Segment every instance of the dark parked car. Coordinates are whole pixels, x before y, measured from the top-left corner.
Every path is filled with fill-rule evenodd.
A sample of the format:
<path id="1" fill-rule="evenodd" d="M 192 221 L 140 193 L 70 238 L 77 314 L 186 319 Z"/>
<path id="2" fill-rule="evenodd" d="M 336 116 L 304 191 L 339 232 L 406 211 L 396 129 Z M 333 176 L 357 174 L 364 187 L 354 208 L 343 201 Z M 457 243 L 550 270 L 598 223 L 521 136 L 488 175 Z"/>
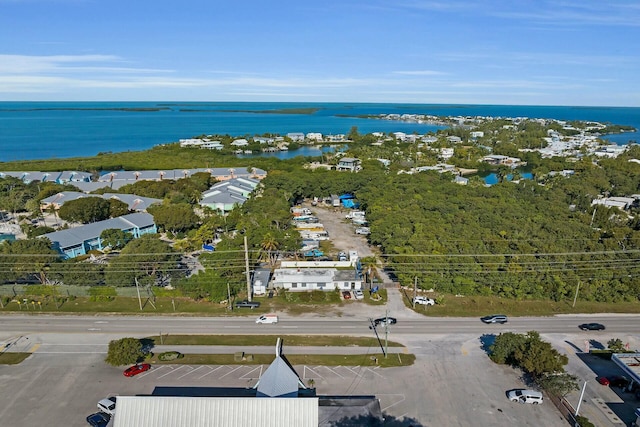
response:
<path id="1" fill-rule="evenodd" d="M 384 325 L 388 325 L 395 324 L 397 323 L 397 319 L 392 317 L 388 317 L 384 318 L 378 318 L 373 321 L 375 326 Z"/>
<path id="2" fill-rule="evenodd" d="M 497 323 L 503 324 L 507 322 L 507 315 L 497 314 L 496 315 L 492 315 L 486 316 L 481 318 L 481 321 L 488 324 Z"/>
<path id="3" fill-rule="evenodd" d="M 254 301 L 243 300 L 235 303 L 235 307 L 238 308 L 251 308 L 251 309 L 255 308 L 260 307 L 260 302 Z"/>
<path id="4" fill-rule="evenodd" d="M 127 377 L 131 377 L 137 375 L 150 369 L 151 365 L 147 363 L 143 363 L 141 364 L 137 364 L 130 367 L 126 369 L 123 373 L 123 375 Z"/>
<path id="5" fill-rule="evenodd" d="M 90 426 L 97 427 L 106 427 L 111 417 L 110 415 L 103 412 L 97 412 L 95 413 L 90 415 L 86 418 L 87 422 Z"/>
<path id="6" fill-rule="evenodd" d="M 630 380 L 623 376 L 611 376 L 613 377 L 609 377 L 610 386 L 618 387 L 622 388 L 626 387 L 630 384 Z"/>
<path id="7" fill-rule="evenodd" d="M 584 331 L 591 330 L 605 330 L 605 326 L 599 323 L 587 323 L 579 325 L 579 328 Z"/>

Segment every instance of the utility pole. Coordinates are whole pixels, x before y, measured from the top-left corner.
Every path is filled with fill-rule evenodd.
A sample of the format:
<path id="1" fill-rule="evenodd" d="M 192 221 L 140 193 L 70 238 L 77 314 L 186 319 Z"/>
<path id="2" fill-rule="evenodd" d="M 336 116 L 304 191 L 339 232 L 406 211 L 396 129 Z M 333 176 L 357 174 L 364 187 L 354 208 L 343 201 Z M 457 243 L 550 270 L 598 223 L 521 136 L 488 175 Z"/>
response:
<path id="1" fill-rule="evenodd" d="M 388 314 L 388 310 L 386 310 L 385 313 L 386 320 L 385 323 L 385 350 L 384 354 L 385 358 L 387 358 L 388 352 L 388 331 L 389 327 Z"/>
<path id="2" fill-rule="evenodd" d="M 139 289 L 139 285 L 138 282 L 137 277 L 134 277 L 135 283 L 136 284 L 137 296 L 139 301 L 140 311 L 144 310 L 143 309 L 141 301 L 140 293 Z"/>
<path id="3" fill-rule="evenodd" d="M 414 276 L 414 286 L 413 293 L 412 306 L 414 310 L 415 308 L 417 292 L 417 276 Z"/>
<path id="4" fill-rule="evenodd" d="M 580 281 L 578 281 L 574 298 L 573 302 L 572 307 L 575 307 L 577 298 L 580 285 Z"/>
<path id="5" fill-rule="evenodd" d="M 248 300 L 248 301 L 252 301 L 251 282 L 251 278 L 249 272 L 249 267 L 248 248 L 247 237 L 245 234 L 244 239 L 245 261 L 245 270 L 247 286 Z"/>
<path id="6" fill-rule="evenodd" d="M 233 306 L 231 302 L 230 287 L 229 282 L 227 282 L 228 300 L 227 299 L 228 306 L 232 312 L 233 309 Z"/>

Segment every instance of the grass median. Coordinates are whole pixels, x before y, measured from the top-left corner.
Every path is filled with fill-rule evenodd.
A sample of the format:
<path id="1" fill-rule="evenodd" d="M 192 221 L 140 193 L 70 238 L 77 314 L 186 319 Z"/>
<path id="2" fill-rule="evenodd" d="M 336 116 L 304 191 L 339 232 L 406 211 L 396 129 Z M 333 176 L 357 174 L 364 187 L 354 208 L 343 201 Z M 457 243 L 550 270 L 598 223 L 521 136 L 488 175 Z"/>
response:
<path id="1" fill-rule="evenodd" d="M 10 365 L 19 364 L 32 354 L 27 352 L 6 352 L 0 354 L 0 365 Z"/>
<path id="2" fill-rule="evenodd" d="M 332 366 L 354 366 L 381 367 L 385 368 L 407 366 L 413 365 L 415 358 L 415 354 L 393 353 L 388 353 L 386 358 L 382 353 L 369 353 L 353 355 L 287 355 L 286 359 L 293 365 Z M 181 358 L 170 361 L 160 361 L 156 355 L 149 359 L 149 363 L 156 365 L 169 364 L 192 365 L 267 365 L 274 361 L 275 356 L 271 354 L 257 354 L 253 355 L 243 354 L 242 358 L 234 354 L 184 354 Z"/>

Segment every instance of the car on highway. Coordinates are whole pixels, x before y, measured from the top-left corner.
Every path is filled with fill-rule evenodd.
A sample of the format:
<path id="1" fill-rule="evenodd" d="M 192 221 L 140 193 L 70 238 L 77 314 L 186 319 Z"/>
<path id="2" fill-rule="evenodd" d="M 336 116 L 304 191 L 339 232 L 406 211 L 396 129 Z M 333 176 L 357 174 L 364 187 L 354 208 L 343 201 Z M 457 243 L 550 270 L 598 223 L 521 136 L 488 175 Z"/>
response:
<path id="1" fill-rule="evenodd" d="M 111 415 L 103 412 L 97 412 L 90 415 L 86 418 L 87 423 L 91 426 L 96 427 L 106 427 L 111 419 Z"/>
<path id="2" fill-rule="evenodd" d="M 364 299 L 364 293 L 360 290 L 355 290 L 353 291 L 355 298 L 355 299 L 360 300 Z"/>
<path id="3" fill-rule="evenodd" d="M 238 308 L 251 308 L 251 309 L 260 307 L 260 302 L 256 301 L 254 301 L 242 300 L 235 303 L 235 307 Z"/>
<path id="4" fill-rule="evenodd" d="M 101 411 L 110 415 L 114 415 L 115 414 L 116 406 L 116 398 L 117 397 L 113 396 L 100 400 L 97 404 L 98 409 Z"/>
<path id="5" fill-rule="evenodd" d="M 151 369 L 151 365 L 147 363 L 143 363 L 141 364 L 137 364 L 130 367 L 126 369 L 123 373 L 124 376 L 128 377 L 132 377 L 137 375 L 143 372 L 145 372 Z"/>
<path id="6" fill-rule="evenodd" d="M 390 325 L 395 324 L 397 323 L 397 319 L 392 317 L 385 317 L 381 318 L 378 318 L 373 320 L 375 326 L 384 325 Z"/>
<path id="7" fill-rule="evenodd" d="M 605 326 L 599 323 L 586 323 L 579 325 L 579 329 L 586 331 L 601 330 L 605 330 Z"/>
<path id="8" fill-rule="evenodd" d="M 417 296 L 413 298 L 413 303 L 416 304 L 431 306 L 435 305 L 435 300 L 422 296 Z"/>
<path id="9" fill-rule="evenodd" d="M 495 314 L 493 315 L 489 315 L 481 318 L 481 321 L 487 324 L 499 323 L 502 324 L 507 323 L 508 320 L 506 315 L 499 314 Z"/>

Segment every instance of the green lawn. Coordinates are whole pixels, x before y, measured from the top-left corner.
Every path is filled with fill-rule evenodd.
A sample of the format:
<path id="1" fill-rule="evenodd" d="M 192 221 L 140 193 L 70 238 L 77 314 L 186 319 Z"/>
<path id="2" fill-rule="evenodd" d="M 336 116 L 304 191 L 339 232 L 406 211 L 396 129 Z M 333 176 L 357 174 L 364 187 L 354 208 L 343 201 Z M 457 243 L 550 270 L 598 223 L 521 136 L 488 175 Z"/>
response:
<path id="1" fill-rule="evenodd" d="M 323 313 L 331 306 L 347 307 L 351 304 L 361 304 L 380 305 L 386 302 L 386 290 L 381 289 L 379 301 L 373 301 L 366 291 L 364 301 L 343 301 L 337 292 L 288 292 L 269 298 L 262 297 L 255 299 L 263 304 L 258 309 L 231 309 L 218 303 L 203 301 L 197 301 L 184 297 L 156 297 L 154 307 L 148 299 L 142 298 L 142 311 L 138 299 L 134 297 L 118 296 L 109 301 L 97 301 L 85 296 L 65 296 L 54 299 L 50 296 L 44 297 L 30 296 L 26 305 L 22 301 L 22 295 L 16 300 L 4 303 L 4 308 L 0 308 L 0 312 L 47 313 L 110 313 L 133 314 L 172 314 L 202 316 L 236 316 L 257 315 L 273 311 L 297 315 L 309 313 Z M 431 316 L 451 316 L 476 317 L 494 313 L 502 313 L 512 316 L 544 316 L 558 314 L 587 313 L 640 313 L 640 301 L 611 303 L 601 302 L 577 301 L 576 306 L 572 307 L 573 301 L 527 300 L 516 300 L 490 296 L 473 296 L 457 297 L 453 295 L 444 295 L 442 304 L 434 306 L 416 306 L 416 312 Z M 410 307 L 410 298 L 405 298 L 405 303 Z M 408 297 L 412 293 L 407 291 Z"/>
<path id="2" fill-rule="evenodd" d="M 576 306 L 572 307 L 573 301 L 564 301 L 558 302 L 547 300 L 516 300 L 490 296 L 478 296 L 458 297 L 451 295 L 445 295 L 443 304 L 437 304 L 433 306 L 426 306 L 416 305 L 416 312 L 431 316 L 479 317 L 489 314 L 505 314 L 511 316 L 548 316 L 558 314 L 603 313 L 640 313 L 640 301 L 632 302 L 618 302 L 614 303 L 600 302 L 577 301 Z M 409 299 L 405 299 L 406 305 L 411 306 Z"/>

